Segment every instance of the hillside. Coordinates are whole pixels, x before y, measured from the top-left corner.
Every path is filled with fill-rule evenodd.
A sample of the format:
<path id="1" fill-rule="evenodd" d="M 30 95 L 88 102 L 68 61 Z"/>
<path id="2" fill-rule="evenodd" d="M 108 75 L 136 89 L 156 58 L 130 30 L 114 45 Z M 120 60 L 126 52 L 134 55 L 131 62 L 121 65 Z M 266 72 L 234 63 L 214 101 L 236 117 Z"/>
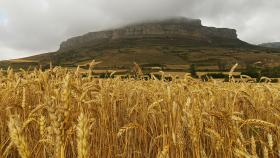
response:
<path id="1" fill-rule="evenodd" d="M 96 67 L 102 69 L 123 68 L 128 69 L 132 64 L 135 61 L 141 65 L 158 65 L 167 67 L 171 67 L 175 65 L 181 65 L 186 68 L 186 65 L 195 64 L 203 67 L 207 69 L 211 67 L 216 67 L 220 64 L 227 65 L 231 65 L 237 62 L 243 65 L 252 64 L 259 61 L 266 66 L 277 66 L 280 62 L 280 51 L 268 48 L 264 48 L 252 45 L 238 39 L 236 30 L 232 29 L 224 28 L 206 27 L 201 24 L 201 20 L 184 18 L 179 17 L 160 21 L 144 22 L 125 26 L 121 28 L 96 32 L 91 32 L 81 36 L 71 38 L 61 43 L 60 48 L 57 52 L 47 53 L 18 60 L 6 61 L 0 63 L 3 66 L 24 67 L 40 65 L 48 65 L 51 60 L 54 65 L 59 65 L 69 67 L 75 67 L 87 63 L 92 60 L 103 61 Z"/>

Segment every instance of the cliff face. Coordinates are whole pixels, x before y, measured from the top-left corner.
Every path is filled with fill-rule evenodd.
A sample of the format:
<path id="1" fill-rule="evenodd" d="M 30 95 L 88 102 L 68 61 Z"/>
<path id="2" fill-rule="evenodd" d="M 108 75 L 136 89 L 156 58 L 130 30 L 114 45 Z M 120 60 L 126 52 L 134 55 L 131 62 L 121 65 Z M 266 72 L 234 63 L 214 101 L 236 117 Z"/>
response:
<path id="1" fill-rule="evenodd" d="M 162 21 L 146 22 L 147 23 L 136 24 L 117 29 L 105 31 L 97 32 L 93 32 L 86 34 L 82 36 L 74 37 L 64 42 L 60 45 L 60 51 L 65 51 L 73 49 L 82 47 L 86 45 L 93 45 L 97 44 L 102 41 L 111 41 L 123 39 L 133 39 L 156 38 L 183 38 L 192 39 L 209 42 L 213 42 L 214 39 L 225 39 L 238 40 L 236 30 L 232 29 L 222 28 L 206 27 L 201 25 L 201 20 L 196 19 L 178 18 L 173 18 L 175 19 L 170 19 Z"/>

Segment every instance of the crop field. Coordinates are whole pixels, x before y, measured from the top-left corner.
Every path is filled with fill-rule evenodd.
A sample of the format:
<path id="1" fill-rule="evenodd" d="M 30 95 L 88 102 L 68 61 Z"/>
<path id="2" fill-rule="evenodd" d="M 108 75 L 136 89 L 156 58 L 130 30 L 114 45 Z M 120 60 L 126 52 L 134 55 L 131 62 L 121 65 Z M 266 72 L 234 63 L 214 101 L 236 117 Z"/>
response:
<path id="1" fill-rule="evenodd" d="M 264 83 L 251 83 L 219 82 L 214 80 L 210 82 L 204 82 L 186 76 L 182 79 L 175 79 L 169 82 L 155 79 L 147 80 L 125 79 L 116 78 L 112 79 L 104 79 L 92 78 L 89 70 L 88 77 L 83 77 L 77 68 L 76 72 L 61 68 L 55 68 L 45 71 L 38 70 L 14 72 L 10 69 L 0 72 L 0 158 L 7 158 L 87 158 L 104 157 L 109 158 L 113 157 L 130 158 L 211 158 L 258 157 L 273 158 L 280 157 L 280 84 Z"/>

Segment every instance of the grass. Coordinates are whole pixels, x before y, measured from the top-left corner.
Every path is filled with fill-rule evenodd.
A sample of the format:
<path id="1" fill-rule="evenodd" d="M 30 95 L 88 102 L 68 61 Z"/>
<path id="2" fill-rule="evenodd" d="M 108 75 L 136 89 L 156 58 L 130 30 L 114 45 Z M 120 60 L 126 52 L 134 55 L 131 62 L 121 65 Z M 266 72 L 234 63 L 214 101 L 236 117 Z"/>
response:
<path id="1" fill-rule="evenodd" d="M 46 71 L 37 70 L 31 71 L 23 71 L 15 73 L 11 70 L 0 72 L 0 157 L 21 157 L 25 158 L 38 157 L 77 158 L 96 157 L 122 157 L 126 158 L 135 157 L 174 157 L 178 158 L 193 157 L 278 157 L 280 153 L 280 114 L 279 107 L 280 95 L 280 84 L 262 83 L 237 83 L 233 82 L 225 83 L 216 81 L 204 82 L 187 77 L 167 82 L 160 80 L 108 79 L 99 79 L 88 77 L 82 77 L 79 71 L 72 71 L 62 68 L 54 68 Z"/>

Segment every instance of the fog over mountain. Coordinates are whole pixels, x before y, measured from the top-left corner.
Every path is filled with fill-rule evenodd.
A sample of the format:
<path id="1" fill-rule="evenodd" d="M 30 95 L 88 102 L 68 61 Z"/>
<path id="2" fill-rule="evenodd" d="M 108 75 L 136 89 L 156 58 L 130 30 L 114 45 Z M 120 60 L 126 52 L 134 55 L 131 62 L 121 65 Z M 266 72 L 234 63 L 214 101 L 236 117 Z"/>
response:
<path id="1" fill-rule="evenodd" d="M 267 42 L 280 41 L 280 32 L 278 31 L 280 26 L 280 20 L 276 19 L 280 13 L 280 0 L 274 0 L 267 1 L 263 0 L 254 1 L 250 0 L 159 0 L 82 0 L 28 0 L 24 1 L 16 0 L 0 0 L 0 59 L 16 58 L 51 51 L 56 51 L 60 43 L 70 37 L 80 35 L 89 32 L 113 28 L 141 21 L 157 19 L 162 19 L 170 17 L 179 16 L 202 19 L 203 25 L 211 26 L 232 28 L 236 29 L 240 39 L 255 44 L 263 43 Z"/>

